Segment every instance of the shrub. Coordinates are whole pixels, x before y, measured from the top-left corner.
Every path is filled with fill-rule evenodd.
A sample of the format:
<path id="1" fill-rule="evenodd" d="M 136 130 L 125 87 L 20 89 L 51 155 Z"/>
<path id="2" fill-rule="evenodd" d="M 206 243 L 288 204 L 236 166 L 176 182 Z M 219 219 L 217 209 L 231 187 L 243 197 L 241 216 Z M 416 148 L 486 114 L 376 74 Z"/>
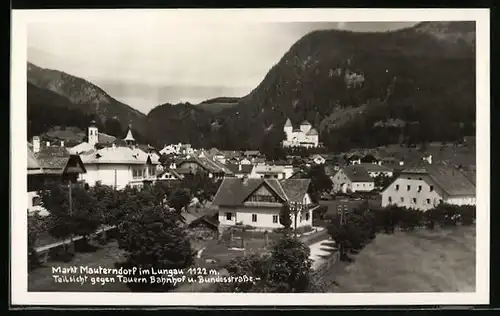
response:
<path id="1" fill-rule="evenodd" d="M 476 207 L 474 206 L 464 205 L 460 207 L 459 207 L 458 211 L 460 216 L 460 221 L 463 225 L 468 226 L 473 224 L 475 219 L 476 213 Z"/>

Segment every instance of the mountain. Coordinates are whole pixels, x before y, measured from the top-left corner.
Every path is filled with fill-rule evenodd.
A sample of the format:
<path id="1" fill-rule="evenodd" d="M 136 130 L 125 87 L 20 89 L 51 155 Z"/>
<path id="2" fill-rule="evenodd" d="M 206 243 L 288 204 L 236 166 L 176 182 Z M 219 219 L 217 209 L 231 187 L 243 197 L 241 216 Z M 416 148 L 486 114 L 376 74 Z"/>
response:
<path id="1" fill-rule="evenodd" d="M 282 138 L 282 126 L 288 116 L 295 125 L 307 119 L 320 131 L 320 141 L 333 150 L 343 150 L 355 147 L 371 147 L 383 144 L 403 142 L 414 143 L 433 141 L 455 141 L 468 134 L 474 134 L 475 111 L 475 22 L 424 22 L 410 28 L 382 33 L 363 33 L 335 30 L 313 31 L 296 42 L 250 94 L 240 99 L 238 105 L 216 114 L 218 120 L 222 127 L 214 137 L 226 134 L 234 135 L 233 148 L 243 143 L 249 147 L 259 147 L 270 132 L 279 134 L 276 139 Z M 386 126 L 382 123 L 397 119 L 404 121 L 402 126 Z"/>
<path id="2" fill-rule="evenodd" d="M 35 87 L 58 94 L 66 99 L 64 106 L 71 109 L 78 109 L 87 114 L 94 114 L 103 122 L 107 119 L 114 118 L 119 120 L 121 125 L 125 127 L 131 123 L 136 131 L 143 135 L 147 133 L 146 122 L 146 115 L 115 99 L 109 95 L 99 87 L 84 79 L 60 71 L 49 69 L 45 69 L 28 62 L 27 69 L 27 79 L 28 83 Z M 30 91 L 36 91 L 32 86 L 28 93 L 28 99 L 31 99 Z M 55 97 L 51 94 L 50 98 Z M 50 94 L 42 94 L 47 96 Z"/>
<path id="3" fill-rule="evenodd" d="M 237 105 L 240 98 L 232 97 L 217 97 L 219 98 L 215 98 L 204 101 L 195 106 L 199 108 L 208 111 L 212 113 L 217 113 L 231 108 Z"/>

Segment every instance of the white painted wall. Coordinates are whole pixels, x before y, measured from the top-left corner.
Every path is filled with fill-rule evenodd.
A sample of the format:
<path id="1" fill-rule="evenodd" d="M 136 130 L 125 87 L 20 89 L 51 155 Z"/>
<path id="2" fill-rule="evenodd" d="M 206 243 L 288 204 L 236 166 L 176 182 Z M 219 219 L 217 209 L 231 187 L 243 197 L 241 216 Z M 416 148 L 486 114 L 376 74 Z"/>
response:
<path id="1" fill-rule="evenodd" d="M 283 227 L 279 222 L 279 218 L 280 208 L 265 208 L 249 207 L 234 209 L 220 207 L 219 210 L 219 222 L 221 226 L 233 226 L 240 222 L 245 225 L 249 225 L 261 229 L 274 229 Z M 302 217 L 300 213 L 297 218 L 297 227 L 312 226 L 312 214 L 313 210 L 302 211 Z M 229 212 L 233 214 L 231 221 L 227 220 L 226 215 Z M 257 215 L 257 221 L 253 223 L 252 218 L 253 214 Z M 273 216 L 277 216 L 277 223 L 273 222 Z M 294 225 L 294 217 L 292 214 L 292 228 Z M 309 214 L 308 218 L 306 221 L 307 213 Z"/>
<path id="2" fill-rule="evenodd" d="M 439 204 L 444 195 L 444 192 L 424 175 L 402 175 L 397 179 L 387 188 L 382 193 L 382 208 L 392 204 L 404 207 L 413 208 L 423 210 L 427 210 L 432 208 Z M 408 190 L 408 186 L 410 186 L 410 190 Z"/>
<path id="3" fill-rule="evenodd" d="M 445 200 L 446 203 L 457 205 L 476 205 L 476 197 L 470 196 L 459 196 L 455 197 L 447 197 Z"/>
<path id="4" fill-rule="evenodd" d="M 144 168 L 146 171 L 146 179 L 149 177 L 148 169 L 146 164 L 86 164 L 85 167 L 87 171 L 86 173 L 80 175 L 80 179 L 84 181 L 91 186 L 94 186 L 99 180 L 103 186 L 104 185 L 112 186 L 116 185 L 117 189 L 124 189 L 127 185 L 135 183 L 141 183 L 145 178 L 134 178 L 133 175 L 132 168 Z M 115 180 L 115 173 L 116 175 L 116 183 Z"/>
<path id="5" fill-rule="evenodd" d="M 374 183 L 373 181 L 371 182 L 351 182 L 349 187 L 352 192 L 369 192 L 373 190 L 374 190 Z"/>

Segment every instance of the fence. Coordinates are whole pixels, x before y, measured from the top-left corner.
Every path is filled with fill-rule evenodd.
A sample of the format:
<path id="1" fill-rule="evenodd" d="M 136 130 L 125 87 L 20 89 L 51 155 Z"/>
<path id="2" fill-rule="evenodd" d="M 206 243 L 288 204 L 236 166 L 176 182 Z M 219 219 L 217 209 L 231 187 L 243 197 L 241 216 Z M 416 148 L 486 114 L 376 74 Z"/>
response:
<path id="1" fill-rule="evenodd" d="M 49 254 L 52 250 L 62 247 L 66 245 L 71 245 L 78 241 L 85 239 L 83 236 L 74 236 L 74 237 L 52 243 L 42 246 L 36 247 L 34 250 L 37 255 L 42 263 L 47 262 Z M 92 238 L 101 234 L 105 234 L 111 232 L 116 229 L 116 226 L 108 226 L 99 229 L 90 236 L 88 237 Z"/>

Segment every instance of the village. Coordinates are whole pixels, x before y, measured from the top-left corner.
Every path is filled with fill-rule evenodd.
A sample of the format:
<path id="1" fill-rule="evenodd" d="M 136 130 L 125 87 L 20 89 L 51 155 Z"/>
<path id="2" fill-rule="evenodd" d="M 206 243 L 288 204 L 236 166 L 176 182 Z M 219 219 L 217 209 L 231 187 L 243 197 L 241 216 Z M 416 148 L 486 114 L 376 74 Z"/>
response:
<path id="1" fill-rule="evenodd" d="M 342 256 L 341 243 L 333 238 L 329 225 L 336 220 L 341 226 L 349 215 L 363 207 L 375 210 L 397 207 L 424 213 L 443 205 L 476 207 L 475 172 L 475 139 L 467 138 L 459 144 L 431 143 L 424 148 L 409 148 L 399 145 L 384 146 L 374 149 L 361 149 L 343 153 L 336 153 L 319 150 L 307 155 L 307 150 L 322 148 L 317 131 L 306 120 L 296 129 L 288 119 L 282 127 L 287 137 L 282 143 L 282 147 L 289 150 L 285 160 L 271 161 L 257 150 L 235 151 L 213 148 L 192 148 L 190 144 L 165 144 L 162 149 L 137 143 L 130 127 L 122 139 L 101 133 L 94 123 L 90 121 L 85 142 L 69 147 L 63 141 L 46 140 L 36 135 L 27 145 L 28 155 L 27 169 L 28 185 L 27 195 L 29 224 L 51 218 L 51 209 L 46 207 L 42 193 L 55 184 L 68 189 L 69 212 L 76 211 L 79 205 L 72 206 L 72 190 L 105 186 L 113 191 L 140 190 L 147 188 L 189 188 L 185 196 L 169 197 L 167 193 L 161 202 L 166 212 L 176 209 L 182 217 L 180 222 L 190 239 L 192 248 L 196 251 L 193 266 L 228 274 L 226 265 L 235 258 L 267 253 L 285 228 L 290 229 L 297 238 L 309 248 L 313 271 L 320 273 L 332 268 Z M 78 241 L 91 236 L 107 240 L 97 244 L 98 251 L 75 255 L 67 264 L 111 265 L 121 256 L 112 241 L 118 222 L 100 226 L 93 234 L 64 238 L 40 230 L 36 232 L 29 246 L 29 254 L 36 254 L 38 267 L 30 271 L 29 287 L 31 291 L 56 290 L 78 291 L 69 284 L 54 284 L 48 272 L 51 267 L 62 265 L 57 254 L 69 245 L 76 249 Z M 178 285 L 176 291 L 204 291 L 203 285 Z M 290 217 L 290 224 L 282 219 L 284 205 Z M 293 154 L 293 148 L 301 148 L 300 155 Z M 108 291 L 118 290 L 111 285 Z"/>

